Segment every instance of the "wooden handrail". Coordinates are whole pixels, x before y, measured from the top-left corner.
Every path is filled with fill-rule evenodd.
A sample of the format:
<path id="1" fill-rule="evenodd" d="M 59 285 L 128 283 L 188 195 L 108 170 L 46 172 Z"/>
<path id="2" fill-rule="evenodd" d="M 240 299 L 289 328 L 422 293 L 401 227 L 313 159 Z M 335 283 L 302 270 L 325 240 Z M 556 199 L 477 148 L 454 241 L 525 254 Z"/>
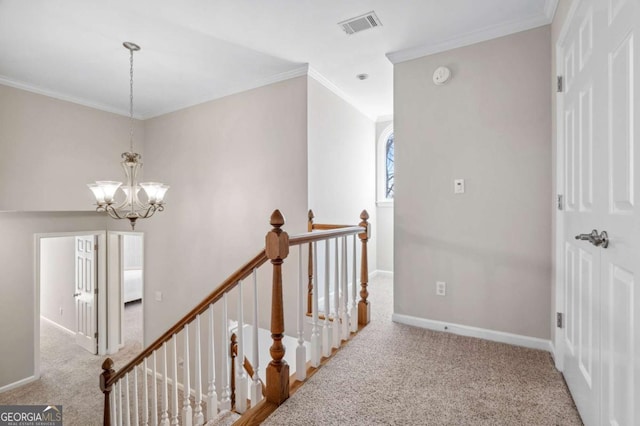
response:
<path id="1" fill-rule="evenodd" d="M 231 290 L 242 280 L 246 278 L 251 274 L 253 270 L 264 264 L 267 260 L 265 249 L 256 255 L 256 256 L 230 276 L 215 290 L 187 314 L 144 350 L 124 367 L 119 369 L 117 373 L 110 377 L 106 385 L 109 386 L 124 376 L 147 357 L 152 354 L 152 352 L 161 347 L 163 343 L 169 340 L 173 335 L 181 330 L 187 324 L 191 322 L 199 315 L 203 313 L 208 309 L 209 305 L 221 299 L 225 293 Z"/>
<path id="2" fill-rule="evenodd" d="M 326 230 L 315 232 L 309 232 L 289 237 L 289 246 L 294 246 L 329 239 L 349 235 L 360 234 L 366 232 L 366 227 L 362 226 L 349 226 L 335 229 Z"/>
<path id="3" fill-rule="evenodd" d="M 329 224 L 313 224 L 313 226 L 312 230 L 317 230 L 319 231 L 324 230 L 328 230 L 344 228 L 352 227 L 354 225 L 349 225 Z"/>

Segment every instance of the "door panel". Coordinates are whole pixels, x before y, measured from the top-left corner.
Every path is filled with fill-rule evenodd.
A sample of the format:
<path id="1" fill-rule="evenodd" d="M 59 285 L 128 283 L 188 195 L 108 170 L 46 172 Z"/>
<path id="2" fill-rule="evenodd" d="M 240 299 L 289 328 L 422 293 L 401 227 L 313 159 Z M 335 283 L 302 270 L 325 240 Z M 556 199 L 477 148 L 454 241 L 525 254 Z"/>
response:
<path id="1" fill-rule="evenodd" d="M 634 200 L 638 199 L 640 184 L 635 167 L 640 161 L 636 140 L 636 131 L 640 125 L 637 103 L 640 93 L 636 80 L 640 69 L 637 34 L 640 28 L 640 0 L 581 0 L 577 5 L 561 50 L 564 55 L 561 62 L 567 81 L 561 105 L 563 131 L 560 135 L 564 144 L 564 186 L 566 205 L 564 213 L 564 310 L 566 319 L 564 333 L 564 375 L 585 425 L 640 425 L 640 292 L 636 287 L 640 270 L 640 214 Z M 607 248 L 573 238 L 579 234 L 588 234 L 593 229 L 607 231 L 610 242 Z"/>
<path id="2" fill-rule="evenodd" d="M 75 295 L 76 307 L 76 343 L 93 354 L 97 354 L 97 316 L 95 292 L 97 280 L 95 252 L 96 241 L 94 236 L 84 236 L 80 237 L 76 237 L 76 291 Z"/>

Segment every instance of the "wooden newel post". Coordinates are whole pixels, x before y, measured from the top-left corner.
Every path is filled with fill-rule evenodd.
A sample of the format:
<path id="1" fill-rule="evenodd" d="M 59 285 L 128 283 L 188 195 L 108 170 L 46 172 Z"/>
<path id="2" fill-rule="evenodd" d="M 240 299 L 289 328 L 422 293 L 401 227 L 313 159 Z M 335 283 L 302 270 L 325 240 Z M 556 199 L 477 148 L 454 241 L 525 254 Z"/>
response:
<path id="1" fill-rule="evenodd" d="M 289 396 L 289 366 L 284 360 L 285 348 L 282 342 L 284 335 L 284 318 L 282 284 L 282 264 L 289 252 L 289 238 L 287 233 L 281 229 L 285 222 L 283 217 L 279 210 L 275 210 L 271 216 L 270 223 L 274 228 L 266 234 L 265 248 L 266 256 L 270 259 L 273 266 L 271 321 L 271 336 L 274 344 L 269 348 L 272 359 L 266 369 L 266 398 L 269 402 L 281 405 Z"/>
<path id="2" fill-rule="evenodd" d="M 100 388 L 104 395 L 104 401 L 103 424 L 105 426 L 111 426 L 111 421 L 110 417 L 111 413 L 110 400 L 110 393 L 112 389 L 112 385 L 110 383 L 108 386 L 109 381 L 115 372 L 112 368 L 114 364 L 111 358 L 106 358 L 102 365 L 103 371 L 100 376 Z"/>
<path id="3" fill-rule="evenodd" d="M 307 314 L 310 315 L 312 314 L 312 305 L 313 283 L 313 243 L 308 243 L 308 285 L 307 308 Z M 308 213 L 308 232 L 313 232 L 313 224 L 314 214 L 311 208 Z"/>
<path id="4" fill-rule="evenodd" d="M 368 263 L 367 244 L 370 234 L 370 224 L 368 223 L 369 215 L 367 211 L 363 210 L 360 216 L 361 221 L 358 225 L 365 227 L 366 231 L 358 235 L 362 243 L 361 262 L 361 289 L 360 293 L 361 299 L 358 304 L 358 325 L 367 325 L 370 321 L 370 304 L 367 299 L 369 294 L 367 289 L 368 283 Z"/>

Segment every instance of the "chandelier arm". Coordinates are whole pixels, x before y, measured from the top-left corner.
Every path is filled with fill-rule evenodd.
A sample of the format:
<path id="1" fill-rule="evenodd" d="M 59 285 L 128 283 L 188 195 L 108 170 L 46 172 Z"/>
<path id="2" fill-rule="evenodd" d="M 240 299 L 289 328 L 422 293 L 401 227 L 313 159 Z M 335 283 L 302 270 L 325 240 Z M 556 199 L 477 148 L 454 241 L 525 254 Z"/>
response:
<path id="1" fill-rule="evenodd" d="M 105 210 L 112 218 L 117 219 L 123 219 L 127 217 L 125 216 L 121 216 L 119 215 L 117 210 L 111 205 L 107 205 L 105 208 Z"/>
<path id="2" fill-rule="evenodd" d="M 140 215 L 141 218 L 149 218 L 153 216 L 157 209 L 156 205 L 148 205 L 150 206 L 146 209 L 145 213 Z"/>

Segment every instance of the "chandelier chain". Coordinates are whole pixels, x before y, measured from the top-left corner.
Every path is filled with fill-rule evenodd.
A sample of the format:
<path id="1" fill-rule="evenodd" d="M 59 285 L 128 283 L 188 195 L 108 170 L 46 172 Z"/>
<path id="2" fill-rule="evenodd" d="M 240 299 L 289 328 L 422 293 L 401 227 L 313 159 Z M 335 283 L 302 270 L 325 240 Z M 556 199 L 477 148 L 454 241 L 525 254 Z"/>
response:
<path id="1" fill-rule="evenodd" d="M 134 152 L 133 149 L 134 121 L 133 123 L 133 49 L 130 49 L 130 103 L 129 107 L 130 129 L 130 152 Z"/>

